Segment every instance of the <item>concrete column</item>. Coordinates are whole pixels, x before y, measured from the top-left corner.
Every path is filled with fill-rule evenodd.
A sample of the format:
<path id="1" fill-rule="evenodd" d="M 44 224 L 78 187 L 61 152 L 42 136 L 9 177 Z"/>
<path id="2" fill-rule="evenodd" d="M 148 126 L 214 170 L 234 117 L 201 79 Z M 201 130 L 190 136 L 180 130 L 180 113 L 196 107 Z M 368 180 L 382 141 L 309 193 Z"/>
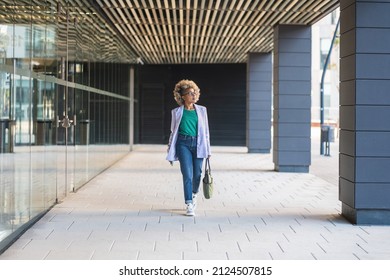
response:
<path id="1" fill-rule="evenodd" d="M 270 153 L 271 145 L 271 121 L 272 91 L 272 53 L 251 53 L 248 55 L 247 68 L 247 129 L 247 145 L 249 153 Z"/>
<path id="2" fill-rule="evenodd" d="M 311 134 L 311 27 L 299 25 L 278 25 L 274 31 L 274 66 L 273 70 L 274 76 L 273 100 L 274 104 L 273 121 L 273 161 L 275 165 L 275 170 L 282 172 L 308 172 L 311 161 L 311 144 L 310 140 Z"/>
<path id="3" fill-rule="evenodd" d="M 340 5 L 341 14 L 340 29 L 341 36 L 340 63 L 340 108 L 339 187 L 339 198 L 342 203 L 342 214 L 354 224 L 383 224 L 390 225 L 390 82 L 390 18 L 390 0 L 381 1 L 341 0 Z"/>

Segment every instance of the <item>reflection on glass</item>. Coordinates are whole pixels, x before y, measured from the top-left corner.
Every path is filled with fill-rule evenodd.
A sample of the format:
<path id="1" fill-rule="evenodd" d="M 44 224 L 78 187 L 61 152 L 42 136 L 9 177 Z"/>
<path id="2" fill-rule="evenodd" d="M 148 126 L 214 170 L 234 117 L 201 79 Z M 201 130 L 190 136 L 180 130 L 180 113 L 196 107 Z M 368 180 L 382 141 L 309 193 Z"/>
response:
<path id="1" fill-rule="evenodd" d="M 7 237 L 18 234 L 18 230 L 28 225 L 69 193 L 76 190 L 111 164 L 127 153 L 129 149 L 129 110 L 128 87 L 129 65 L 125 63 L 130 52 L 118 42 L 112 31 L 92 13 L 84 13 L 82 17 L 76 15 L 82 8 L 89 11 L 91 7 L 67 7 L 65 1 L 58 1 L 61 5 L 54 4 L 49 1 L 42 1 L 41 6 L 34 0 L 35 6 L 15 5 L 11 7 L 0 6 L 0 198 L 0 251 L 7 245 L 3 242 Z"/>

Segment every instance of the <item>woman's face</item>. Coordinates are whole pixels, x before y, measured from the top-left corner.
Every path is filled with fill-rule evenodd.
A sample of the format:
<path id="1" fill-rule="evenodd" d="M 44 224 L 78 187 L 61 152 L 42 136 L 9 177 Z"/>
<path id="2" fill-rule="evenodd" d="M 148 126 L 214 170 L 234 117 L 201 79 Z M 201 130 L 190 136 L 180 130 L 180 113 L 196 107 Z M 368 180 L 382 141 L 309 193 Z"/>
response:
<path id="1" fill-rule="evenodd" d="M 196 101 L 196 97 L 195 90 L 191 88 L 187 88 L 182 96 L 183 99 L 186 104 L 188 104 L 195 103 Z"/>

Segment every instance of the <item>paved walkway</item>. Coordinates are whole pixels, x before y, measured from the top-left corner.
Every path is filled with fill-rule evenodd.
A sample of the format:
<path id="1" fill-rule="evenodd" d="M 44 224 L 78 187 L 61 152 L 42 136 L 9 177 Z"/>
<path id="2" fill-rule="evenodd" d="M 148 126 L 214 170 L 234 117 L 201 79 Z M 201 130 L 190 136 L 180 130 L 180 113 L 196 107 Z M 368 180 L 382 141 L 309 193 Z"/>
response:
<path id="1" fill-rule="evenodd" d="M 312 164 L 310 174 L 273 172 L 272 155 L 248 154 L 245 148 L 229 147 L 214 147 L 211 161 L 215 185 L 215 195 L 211 200 L 200 199 L 196 217 L 184 216 L 183 195 L 179 167 L 177 163 L 172 167 L 165 160 L 165 146 L 155 145 L 136 146 L 135 150 L 102 174 L 90 181 L 87 185 L 58 204 L 1 255 L 0 259 L 61 259 L 85 260 L 92 259 L 139 260 L 189 260 L 204 259 L 227 260 L 260 259 L 267 260 L 382 259 L 390 259 L 390 226 L 353 226 L 340 216 L 340 203 L 338 199 L 337 174 L 338 152 L 337 143 L 332 143 L 331 157 L 319 156 L 319 143 L 314 135 Z"/>

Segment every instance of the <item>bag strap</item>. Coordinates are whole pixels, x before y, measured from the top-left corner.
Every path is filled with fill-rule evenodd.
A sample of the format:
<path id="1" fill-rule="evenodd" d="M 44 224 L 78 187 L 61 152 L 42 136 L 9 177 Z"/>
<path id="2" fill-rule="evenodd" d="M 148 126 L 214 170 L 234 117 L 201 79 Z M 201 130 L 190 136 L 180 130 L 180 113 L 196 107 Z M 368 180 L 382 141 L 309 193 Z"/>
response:
<path id="1" fill-rule="evenodd" d="M 211 175 L 211 169 L 210 162 L 209 158 L 207 158 L 205 164 L 205 170 L 209 170 L 209 171 Z"/>

